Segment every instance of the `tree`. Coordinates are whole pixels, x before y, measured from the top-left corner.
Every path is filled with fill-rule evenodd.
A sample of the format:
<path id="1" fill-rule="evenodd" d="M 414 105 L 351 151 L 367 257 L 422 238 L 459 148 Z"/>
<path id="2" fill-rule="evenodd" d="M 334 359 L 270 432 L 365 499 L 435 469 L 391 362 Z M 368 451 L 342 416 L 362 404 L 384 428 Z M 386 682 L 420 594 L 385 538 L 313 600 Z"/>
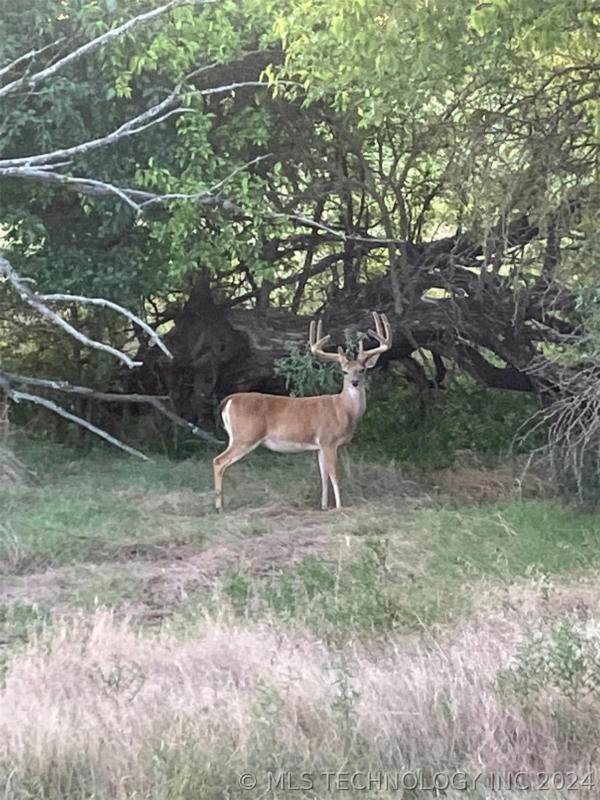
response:
<path id="1" fill-rule="evenodd" d="M 339 338 L 349 318 L 365 324 L 370 307 L 388 312 L 395 330 L 393 354 L 418 372 L 424 363 L 413 355 L 430 353 L 432 366 L 448 358 L 486 385 L 536 392 L 546 396 L 563 384 L 562 369 L 546 356 L 579 338 L 582 321 L 577 298 L 589 279 L 596 255 L 592 245 L 599 200 L 595 175 L 598 163 L 594 99 L 597 95 L 597 47 L 588 35 L 582 47 L 576 26 L 596 28 L 594 13 L 573 2 L 563 18 L 542 3 L 546 24 L 562 25 L 549 48 L 539 51 L 525 44 L 541 18 L 521 8 L 522 27 L 516 40 L 514 27 L 496 25 L 491 10 L 484 20 L 471 2 L 446 3 L 299 3 L 293 7 L 275 0 L 267 6 L 273 33 L 263 39 L 284 49 L 284 56 L 264 69 L 277 94 L 260 99 L 266 118 L 278 118 L 266 144 L 274 159 L 261 167 L 273 216 L 262 215 L 263 229 L 254 226 L 258 246 L 241 265 L 245 284 L 236 286 L 216 268 L 211 284 L 223 298 L 217 331 L 214 309 L 204 329 L 194 304 L 207 290 L 191 295 L 169 340 L 177 360 L 175 383 L 182 413 L 210 416 L 212 396 L 246 388 L 274 388 L 271 361 L 284 352 L 286 340 L 300 341 L 308 323 L 297 311 L 322 311 Z M 152 349 L 139 355 L 161 374 L 161 360 Z M 156 385 L 168 387 L 170 378 L 160 374 Z"/>
<path id="2" fill-rule="evenodd" d="M 157 133 L 167 126 L 171 143 L 181 133 L 175 121 L 191 114 L 202 115 L 204 98 L 231 93 L 233 89 L 260 84 L 254 80 L 228 80 L 218 85 L 205 85 L 204 74 L 215 70 L 217 62 L 198 65 L 200 53 L 207 58 L 213 54 L 202 28 L 210 21 L 218 29 L 211 48 L 224 58 L 239 49 L 239 39 L 224 49 L 218 39 L 227 20 L 220 9 L 206 11 L 207 4 L 173 0 L 117 22 L 112 3 L 104 13 L 99 5 L 67 2 L 57 16 L 53 4 L 34 3 L 27 9 L 2 8 L 7 27 L 0 78 L 0 102 L 5 105 L 2 136 L 4 154 L 0 162 L 5 207 L 2 223 L 5 256 L 0 257 L 0 273 L 9 289 L 31 310 L 74 338 L 77 355 L 82 344 L 117 359 L 130 368 L 136 364 L 123 342 L 109 344 L 80 329 L 106 325 L 98 315 L 82 317 L 81 308 L 107 308 L 128 317 L 140 335 L 155 343 L 167 358 L 172 357 L 159 335 L 138 315 L 126 310 L 121 303 L 136 300 L 143 306 L 143 293 L 163 288 L 169 270 L 177 272 L 177 258 L 169 257 L 164 247 L 155 260 L 147 254 L 149 240 L 160 241 L 160 225 L 153 225 L 151 215 L 159 207 L 168 209 L 162 213 L 162 229 L 177 222 L 177 202 L 186 201 L 186 209 L 222 205 L 221 187 L 242 168 L 220 177 L 213 164 L 198 187 L 198 176 L 187 175 L 184 163 L 175 192 L 163 185 L 168 168 L 156 159 Z M 116 444 L 116 439 L 46 398 L 16 388 L 27 385 L 69 392 L 86 398 L 99 395 L 84 387 L 75 387 L 60 380 L 24 376 L 5 369 L 0 374 L 0 383 L 9 400 L 36 402 L 83 425 Z M 191 426 L 166 409 L 157 398 L 124 397 L 103 391 L 104 399 L 148 402 L 212 442 L 214 437 Z M 4 315 L 6 333 L 32 321 L 11 303 Z M 36 47 L 25 52 L 21 49 L 28 22 L 41 32 Z M 172 87 L 165 91 L 148 77 L 168 55 L 168 68 L 160 73 L 161 81 L 168 80 Z M 2 359 L 12 365 L 22 355 L 7 336 Z M 68 303 L 70 320 L 49 306 Z M 99 106 L 90 108 L 89 96 L 97 96 Z M 39 292 L 40 284 L 60 291 Z M 167 166 L 179 163 L 175 152 Z M 133 49 L 126 37 L 136 34 Z M 18 271 L 26 265 L 27 279 Z M 235 3 L 222 4 L 235 12 Z M 90 288 L 102 296 L 89 297 Z M 28 282 L 35 276 L 36 290 Z"/>
<path id="3" fill-rule="evenodd" d="M 129 393 L 169 394 L 179 414 L 193 423 L 211 419 L 216 398 L 228 392 L 251 388 L 281 390 L 272 370 L 273 359 L 284 354 L 287 341 L 304 341 L 309 317 L 320 312 L 340 342 L 350 321 L 365 330 L 370 309 L 387 312 L 395 334 L 391 359 L 400 359 L 421 383 L 443 379 L 446 362 L 453 362 L 486 385 L 536 393 L 548 400 L 567 385 L 585 351 L 585 292 L 594 286 L 597 251 L 597 16 L 591 4 L 569 0 L 560 15 L 544 0 L 527 7 L 522 3 L 416 2 L 305 0 L 291 7 L 280 0 L 247 0 L 201 9 L 177 8 L 159 35 L 137 44 L 133 55 L 126 42 L 102 61 L 115 92 L 94 124 L 97 138 L 109 112 L 118 131 L 127 105 L 130 119 L 172 97 L 159 113 L 171 115 L 139 136 L 122 137 L 113 157 L 92 163 L 104 194 L 79 215 L 91 241 L 109 240 L 104 262 L 121 294 L 126 286 L 153 329 L 162 329 L 172 360 L 138 327 L 138 368 L 127 373 Z M 108 341 L 119 343 L 124 335 L 96 316 Z M 215 103 L 212 82 L 218 76 L 218 85 L 238 87 Z M 12 241 L 17 258 L 26 245 Z M 71 279 L 81 280 L 82 272 L 72 268 Z M 105 187 L 110 181 L 125 197 Z M 72 83 L 67 94 L 77 105 Z M 75 254 L 88 246 L 77 241 Z M 92 188 L 80 180 L 77 190 Z M 563 364 L 555 358 L 568 350 Z"/>

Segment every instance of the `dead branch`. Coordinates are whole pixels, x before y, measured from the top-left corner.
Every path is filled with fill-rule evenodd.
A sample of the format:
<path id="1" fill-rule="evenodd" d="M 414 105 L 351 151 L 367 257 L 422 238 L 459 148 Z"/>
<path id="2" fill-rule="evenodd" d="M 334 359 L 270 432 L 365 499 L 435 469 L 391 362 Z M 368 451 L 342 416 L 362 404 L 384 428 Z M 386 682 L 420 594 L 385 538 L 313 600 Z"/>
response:
<path id="1" fill-rule="evenodd" d="M 162 194 L 120 186 L 104 181 L 75 176 L 65 175 L 55 172 L 54 169 L 65 164 L 53 164 L 47 168 L 22 166 L 12 167 L 0 167 L 0 178 L 7 177 L 58 184 L 90 196 L 115 196 L 124 201 L 137 215 L 147 206 L 154 204 L 164 204 L 177 200 L 193 201 L 203 205 L 219 205 L 226 211 L 240 214 L 244 213 L 243 209 L 231 201 L 218 194 L 219 189 L 240 172 L 263 160 L 270 158 L 273 155 L 269 153 L 258 157 L 236 168 L 224 178 L 205 190 L 195 193 L 170 193 Z"/>
<path id="2" fill-rule="evenodd" d="M 587 501 L 590 482 L 600 480 L 600 369 L 597 359 L 579 368 L 556 365 L 554 393 L 555 398 L 552 403 L 536 412 L 522 427 L 521 440 L 526 441 L 542 428 L 546 433 L 546 444 L 543 449 L 549 458 L 554 474 L 573 479 L 580 501 Z M 540 359 L 531 366 L 532 373 L 543 373 L 544 361 Z"/>
<path id="3" fill-rule="evenodd" d="M 33 59 L 37 57 L 46 51 L 55 47 L 56 47 L 64 41 L 64 37 L 38 49 L 33 49 L 19 56 L 0 69 L 0 78 L 7 74 L 24 62 Z"/>
<path id="4" fill-rule="evenodd" d="M 143 403 L 151 405 L 158 411 L 176 424 L 188 430 L 211 445 L 221 447 L 225 442 L 217 437 L 182 418 L 165 406 L 162 401 L 168 400 L 168 396 L 164 395 L 127 394 L 96 391 L 87 387 L 73 385 L 65 381 L 35 378 L 7 372 L 0 370 L 0 385 L 7 394 L 11 391 L 13 384 L 35 386 L 108 402 L 127 403 Z"/>
<path id="5" fill-rule="evenodd" d="M 9 390 L 8 397 L 13 401 L 18 403 L 22 400 L 34 403 L 47 408 L 57 414 L 83 427 L 117 447 L 132 455 L 147 461 L 152 460 L 139 451 L 125 444 L 111 435 L 80 417 L 71 413 L 49 399 L 28 393 L 13 390 Z"/>
<path id="6" fill-rule="evenodd" d="M 37 296 L 41 301 L 46 302 L 56 301 L 61 302 L 73 302 L 91 305 L 107 307 L 123 315 L 142 328 L 148 334 L 151 339 L 168 358 L 172 359 L 173 356 L 160 336 L 144 321 L 132 312 L 120 305 L 112 301 L 102 298 L 91 298 L 86 296 L 66 294 L 38 294 Z"/>
<path id="7" fill-rule="evenodd" d="M 56 162 L 67 162 L 76 155 L 84 154 L 94 149 L 111 144 L 123 138 L 137 134 L 165 120 L 173 114 L 193 111 L 191 109 L 177 108 L 173 109 L 172 106 L 179 101 L 182 87 L 178 86 L 162 101 L 127 121 L 114 130 L 104 136 L 81 143 L 68 148 L 62 148 L 46 153 L 15 158 L 0 159 L 0 167 L 54 167 Z"/>
<path id="8" fill-rule="evenodd" d="M 33 180 L 38 182 L 53 183 L 78 191 L 85 195 L 98 197 L 115 196 L 121 199 L 132 208 L 135 213 L 139 212 L 141 206 L 137 201 L 155 200 L 159 195 L 154 193 L 131 189 L 126 187 L 119 187 L 111 183 L 77 176 L 70 176 L 61 174 L 49 169 L 21 167 L 6 167 L 0 169 L 0 177 L 15 178 L 23 180 Z"/>
<path id="9" fill-rule="evenodd" d="M 56 74 L 70 64 L 84 56 L 94 52 L 104 45 L 123 34 L 132 28 L 150 21 L 180 6 L 189 5 L 191 1 L 203 5 L 211 0 L 173 0 L 168 3 L 152 10 L 141 14 L 87 42 L 57 61 L 51 66 L 30 75 L 25 75 L 11 82 L 0 88 L 0 98 L 13 94 L 22 89 L 30 90 L 46 79 Z M 28 53 L 16 60 L 17 64 L 21 60 L 28 58 Z M 11 68 L 16 64 L 12 62 Z"/>
<path id="10" fill-rule="evenodd" d="M 121 351 L 111 346 L 89 338 L 71 325 L 58 314 L 46 306 L 35 292 L 26 285 L 25 281 L 14 269 L 6 258 L 0 255 L 0 273 L 15 289 L 23 301 L 32 307 L 41 315 L 63 329 L 74 338 L 86 346 L 111 354 L 131 368 L 139 366 L 141 362 L 137 362 Z"/>

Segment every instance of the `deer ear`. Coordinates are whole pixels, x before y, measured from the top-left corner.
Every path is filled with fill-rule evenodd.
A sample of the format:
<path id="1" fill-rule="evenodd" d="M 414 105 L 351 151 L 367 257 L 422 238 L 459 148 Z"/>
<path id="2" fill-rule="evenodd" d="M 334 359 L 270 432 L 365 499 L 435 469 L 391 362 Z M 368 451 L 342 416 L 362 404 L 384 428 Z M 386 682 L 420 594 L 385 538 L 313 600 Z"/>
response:
<path id="1" fill-rule="evenodd" d="M 376 366 L 380 353 L 379 353 L 369 357 L 367 356 L 364 360 L 363 364 L 366 369 L 370 369 Z"/>

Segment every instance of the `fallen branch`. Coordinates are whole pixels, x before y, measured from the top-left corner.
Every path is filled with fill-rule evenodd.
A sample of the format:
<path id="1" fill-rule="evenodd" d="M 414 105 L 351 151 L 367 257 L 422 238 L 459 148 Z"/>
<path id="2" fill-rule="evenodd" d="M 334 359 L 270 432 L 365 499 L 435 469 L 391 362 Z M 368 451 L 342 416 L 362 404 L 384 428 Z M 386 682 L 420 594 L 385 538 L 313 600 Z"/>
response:
<path id="1" fill-rule="evenodd" d="M 148 22 L 178 7 L 190 4 L 190 0 L 171 0 L 173 1 L 152 10 L 141 14 L 87 42 L 57 61 L 52 65 L 31 75 L 25 75 L 11 82 L 0 88 L 0 98 L 14 93 L 22 89 L 30 90 L 46 79 L 54 75 L 76 60 L 97 50 L 112 40 L 120 36 L 135 26 Z M 26 54 L 15 61 L 16 63 L 30 55 Z M 199 5 L 201 0 L 195 0 Z M 14 62 L 8 66 L 13 66 Z"/>
<path id="2" fill-rule="evenodd" d="M 40 300 L 39 296 L 26 285 L 24 280 L 14 269 L 7 259 L 0 255 L 0 275 L 7 279 L 20 296 L 22 300 L 32 307 L 41 315 L 60 327 L 81 343 L 92 348 L 111 354 L 131 368 L 142 364 L 133 360 L 123 352 L 111 346 L 89 338 L 71 325 L 58 314 L 50 309 Z"/>
<path id="3" fill-rule="evenodd" d="M 25 401 L 32 402 L 47 408 L 57 414 L 83 427 L 117 447 L 132 455 L 146 461 L 151 461 L 148 457 L 139 451 L 125 444 L 111 435 L 80 417 L 73 414 L 52 401 L 40 396 L 13 390 L 8 391 L 8 397 L 15 402 Z"/>
<path id="4" fill-rule="evenodd" d="M 138 394 L 127 394 L 96 391 L 87 387 L 73 385 L 67 382 L 36 378 L 0 371 L 0 385 L 8 395 L 12 391 L 13 384 L 35 386 L 77 395 L 107 402 L 130 403 L 145 403 L 150 405 L 177 425 L 184 428 L 213 446 L 220 447 L 226 443 L 222 440 L 182 418 L 164 406 L 162 400 L 167 400 L 168 396 L 162 396 Z"/>

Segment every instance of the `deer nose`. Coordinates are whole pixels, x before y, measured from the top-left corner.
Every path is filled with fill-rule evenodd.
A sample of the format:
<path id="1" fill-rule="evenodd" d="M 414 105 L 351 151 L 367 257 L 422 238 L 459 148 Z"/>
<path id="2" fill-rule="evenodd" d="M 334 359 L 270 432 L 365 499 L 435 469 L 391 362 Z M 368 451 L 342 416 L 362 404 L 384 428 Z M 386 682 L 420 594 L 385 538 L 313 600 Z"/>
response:
<path id="1" fill-rule="evenodd" d="M 353 387 L 358 387 L 359 383 L 359 379 L 355 378 L 353 378 L 351 382 Z"/>

